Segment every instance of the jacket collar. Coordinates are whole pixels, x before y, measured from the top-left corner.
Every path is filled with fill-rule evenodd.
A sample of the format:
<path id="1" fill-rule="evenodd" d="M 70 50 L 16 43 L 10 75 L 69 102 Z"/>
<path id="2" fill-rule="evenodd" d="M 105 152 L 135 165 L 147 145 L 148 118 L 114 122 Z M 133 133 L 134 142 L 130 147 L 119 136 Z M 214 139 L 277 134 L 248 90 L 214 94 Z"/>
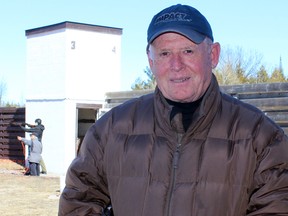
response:
<path id="1" fill-rule="evenodd" d="M 203 97 L 202 101 L 199 107 L 195 112 L 193 116 L 193 120 L 187 132 L 188 134 L 200 132 L 209 126 L 216 113 L 221 100 L 221 95 L 218 83 L 214 74 L 212 74 L 211 82 L 206 92 Z M 170 122 L 170 115 L 172 110 L 172 106 L 168 104 L 161 91 L 157 86 L 155 90 L 154 105 L 156 122 L 161 129 L 168 132 L 172 130 L 172 131 L 180 133 L 184 133 L 184 130 L 182 122 L 182 117 L 181 113 L 175 115 L 173 119 Z"/>

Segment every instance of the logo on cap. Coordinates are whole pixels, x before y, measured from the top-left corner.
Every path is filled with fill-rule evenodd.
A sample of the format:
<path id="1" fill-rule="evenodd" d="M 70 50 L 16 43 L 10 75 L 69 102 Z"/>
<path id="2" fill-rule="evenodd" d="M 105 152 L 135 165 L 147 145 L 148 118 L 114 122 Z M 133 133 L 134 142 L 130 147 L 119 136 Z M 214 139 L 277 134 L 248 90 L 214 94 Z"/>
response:
<path id="1" fill-rule="evenodd" d="M 189 22 L 193 20 L 190 19 L 186 17 L 190 15 L 188 15 L 185 13 L 176 12 L 172 12 L 170 13 L 166 13 L 156 18 L 154 25 L 164 22 L 181 21 L 185 21 Z"/>

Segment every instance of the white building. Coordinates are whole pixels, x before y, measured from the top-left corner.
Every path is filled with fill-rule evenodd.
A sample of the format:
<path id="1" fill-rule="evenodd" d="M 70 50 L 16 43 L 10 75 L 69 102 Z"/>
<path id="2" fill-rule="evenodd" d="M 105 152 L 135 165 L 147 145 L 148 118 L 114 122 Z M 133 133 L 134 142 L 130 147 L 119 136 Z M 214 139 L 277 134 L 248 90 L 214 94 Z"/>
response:
<path id="1" fill-rule="evenodd" d="M 103 106 L 105 93 L 111 91 L 116 91 L 120 89 L 121 38 L 123 29 L 71 22 L 63 22 L 57 24 L 26 30 L 27 43 L 26 106 L 26 122 L 33 123 L 36 118 L 41 118 L 45 128 L 42 139 L 43 147 L 43 156 L 48 172 L 63 175 L 75 156 L 78 142 L 84 135 L 87 129 L 97 118 L 99 111 Z"/>

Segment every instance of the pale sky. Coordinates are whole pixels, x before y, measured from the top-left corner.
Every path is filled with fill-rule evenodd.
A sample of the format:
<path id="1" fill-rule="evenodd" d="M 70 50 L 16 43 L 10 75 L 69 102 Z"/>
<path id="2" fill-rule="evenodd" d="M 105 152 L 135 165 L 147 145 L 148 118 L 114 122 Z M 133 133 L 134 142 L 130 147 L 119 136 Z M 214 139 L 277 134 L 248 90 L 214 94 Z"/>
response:
<path id="1" fill-rule="evenodd" d="M 240 47 L 245 50 L 259 53 L 263 57 L 262 62 L 268 70 L 278 67 L 281 58 L 285 75 L 288 76 L 288 4 L 288 0 L 243 0 L 239 1 L 227 0 L 159 0 L 147 0 L 143 1 L 127 0 L 107 0 L 103 1 L 93 0 L 76 1 L 72 0 L 51 0 L 47 1 L 25 0 L 9 0 L 1 4 L 0 22 L 1 26 L 0 53 L 0 77 L 7 85 L 6 95 L 3 100 L 25 104 L 26 42 L 25 30 L 41 27 L 66 21 L 77 22 L 110 27 L 123 28 L 121 62 L 121 90 L 130 90 L 131 86 L 138 77 L 145 77 L 144 70 L 148 64 L 145 52 L 146 44 L 146 34 L 149 23 L 154 15 L 166 7 L 177 3 L 188 4 L 198 9 L 209 21 L 213 31 L 215 41 L 219 42 L 224 47 Z"/>

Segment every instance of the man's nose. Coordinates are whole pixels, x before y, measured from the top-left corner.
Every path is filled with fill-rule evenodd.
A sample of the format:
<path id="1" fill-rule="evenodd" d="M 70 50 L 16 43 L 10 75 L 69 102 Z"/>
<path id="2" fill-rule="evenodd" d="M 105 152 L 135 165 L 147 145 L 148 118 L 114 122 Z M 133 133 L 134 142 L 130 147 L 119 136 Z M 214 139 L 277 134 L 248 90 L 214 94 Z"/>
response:
<path id="1" fill-rule="evenodd" d="M 181 70 L 182 68 L 183 70 L 184 65 L 182 56 L 178 53 L 177 54 L 173 54 L 171 60 L 171 62 L 170 62 L 172 70 L 176 71 L 177 72 Z"/>

